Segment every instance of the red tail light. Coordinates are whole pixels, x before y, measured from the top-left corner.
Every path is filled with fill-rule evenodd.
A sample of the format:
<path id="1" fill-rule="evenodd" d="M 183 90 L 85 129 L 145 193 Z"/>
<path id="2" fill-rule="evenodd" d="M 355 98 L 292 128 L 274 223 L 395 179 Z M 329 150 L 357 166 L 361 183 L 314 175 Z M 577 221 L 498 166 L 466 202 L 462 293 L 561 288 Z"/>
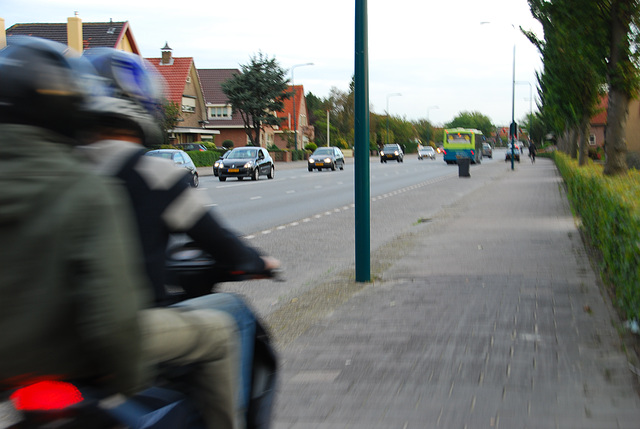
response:
<path id="1" fill-rule="evenodd" d="M 442 149 L 442 153 L 446 155 L 446 150 Z"/>
<path id="2" fill-rule="evenodd" d="M 23 411 L 29 411 L 60 410 L 76 404 L 83 400 L 81 392 L 71 383 L 56 381 L 42 381 L 31 385 L 21 388 L 13 393 L 10 397 L 16 409 Z"/>
<path id="3" fill-rule="evenodd" d="M 471 150 L 471 155 L 474 156 L 475 155 L 473 150 Z"/>

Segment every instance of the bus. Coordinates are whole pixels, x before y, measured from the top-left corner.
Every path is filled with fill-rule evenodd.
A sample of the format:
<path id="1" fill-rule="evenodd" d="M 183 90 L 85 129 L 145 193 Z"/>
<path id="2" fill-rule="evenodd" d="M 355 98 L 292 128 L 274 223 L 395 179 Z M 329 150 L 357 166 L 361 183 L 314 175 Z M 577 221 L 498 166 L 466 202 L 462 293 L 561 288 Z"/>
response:
<path id="1" fill-rule="evenodd" d="M 456 164 L 458 156 L 468 157 L 474 164 L 481 163 L 482 157 L 482 145 L 485 141 L 483 134 L 480 130 L 463 128 L 444 129 L 444 140 L 443 144 L 444 156 L 444 161 L 448 164 Z"/>

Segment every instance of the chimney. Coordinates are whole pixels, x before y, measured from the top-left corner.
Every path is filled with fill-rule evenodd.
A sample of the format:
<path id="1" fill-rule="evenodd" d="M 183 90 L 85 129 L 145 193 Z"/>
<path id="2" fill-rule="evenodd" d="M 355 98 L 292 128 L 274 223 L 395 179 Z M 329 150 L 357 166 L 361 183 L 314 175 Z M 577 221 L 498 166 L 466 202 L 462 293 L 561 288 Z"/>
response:
<path id="1" fill-rule="evenodd" d="M 83 49 L 83 36 L 82 21 L 79 17 L 77 12 L 75 12 L 75 17 L 68 17 L 67 28 L 67 38 L 68 46 L 73 49 L 82 55 Z"/>
<path id="2" fill-rule="evenodd" d="M 160 60 L 160 65 L 169 65 L 173 64 L 172 52 L 172 49 L 168 46 L 168 42 L 166 42 L 164 47 L 161 49 L 162 53 L 161 62 Z"/>
<path id="3" fill-rule="evenodd" d="M 6 47 L 6 37 L 5 24 L 5 20 L 2 18 L 0 18 L 0 49 Z"/>

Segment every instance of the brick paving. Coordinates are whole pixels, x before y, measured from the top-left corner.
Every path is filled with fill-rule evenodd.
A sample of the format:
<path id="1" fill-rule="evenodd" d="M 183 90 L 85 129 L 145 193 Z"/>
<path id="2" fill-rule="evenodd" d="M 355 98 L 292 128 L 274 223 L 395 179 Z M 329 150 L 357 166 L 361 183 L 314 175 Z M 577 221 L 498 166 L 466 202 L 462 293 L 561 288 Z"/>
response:
<path id="1" fill-rule="evenodd" d="M 363 288 L 281 349 L 282 367 L 274 427 L 278 429 L 389 428 L 640 428 L 640 403 L 636 388 L 637 380 L 630 370 L 616 327 L 617 317 L 601 292 L 567 202 L 558 173 L 550 160 L 539 159 L 534 166 L 524 161 L 511 172 L 506 164 L 495 162 L 471 167 L 471 178 L 450 178 L 438 185 L 452 188 L 476 181 L 478 189 L 448 207 L 411 237 L 412 243 L 404 255 L 391 262 L 378 280 Z"/>

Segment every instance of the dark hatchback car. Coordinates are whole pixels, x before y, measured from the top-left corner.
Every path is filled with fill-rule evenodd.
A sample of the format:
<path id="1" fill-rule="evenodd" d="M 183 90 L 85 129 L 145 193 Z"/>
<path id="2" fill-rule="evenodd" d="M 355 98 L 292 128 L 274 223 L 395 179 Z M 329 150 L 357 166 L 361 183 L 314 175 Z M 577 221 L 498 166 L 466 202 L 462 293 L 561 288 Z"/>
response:
<path id="1" fill-rule="evenodd" d="M 224 159 L 228 156 L 231 151 L 224 151 L 220 156 L 213 166 L 213 175 L 216 177 L 220 176 L 219 175 L 219 169 L 220 165 Z"/>
<path id="2" fill-rule="evenodd" d="M 191 176 L 190 185 L 193 187 L 198 187 L 199 183 L 199 178 L 196 166 L 195 165 L 187 153 L 181 150 L 169 149 L 161 149 L 157 150 L 153 150 L 145 153 L 145 156 L 164 158 L 172 161 L 176 167 L 184 168 L 190 172 Z"/>
<path id="3" fill-rule="evenodd" d="M 381 163 L 385 163 L 389 160 L 395 160 L 398 162 L 403 162 L 404 153 L 402 149 L 399 144 L 386 144 L 380 152 L 380 159 Z"/>
<path id="4" fill-rule="evenodd" d="M 336 147 L 320 147 L 315 150 L 308 159 L 308 171 L 310 172 L 316 169 L 319 171 L 326 168 L 330 169 L 334 171 L 338 168 L 344 170 L 345 159 L 341 150 Z"/>
<path id="5" fill-rule="evenodd" d="M 229 177 L 235 177 L 241 180 L 245 177 L 250 177 L 253 181 L 258 180 L 259 176 L 266 175 L 268 179 L 273 179 L 275 174 L 275 167 L 274 162 L 266 149 L 258 147 L 247 146 L 233 149 L 228 154 L 218 165 L 218 177 L 220 181 L 224 181 Z"/>

